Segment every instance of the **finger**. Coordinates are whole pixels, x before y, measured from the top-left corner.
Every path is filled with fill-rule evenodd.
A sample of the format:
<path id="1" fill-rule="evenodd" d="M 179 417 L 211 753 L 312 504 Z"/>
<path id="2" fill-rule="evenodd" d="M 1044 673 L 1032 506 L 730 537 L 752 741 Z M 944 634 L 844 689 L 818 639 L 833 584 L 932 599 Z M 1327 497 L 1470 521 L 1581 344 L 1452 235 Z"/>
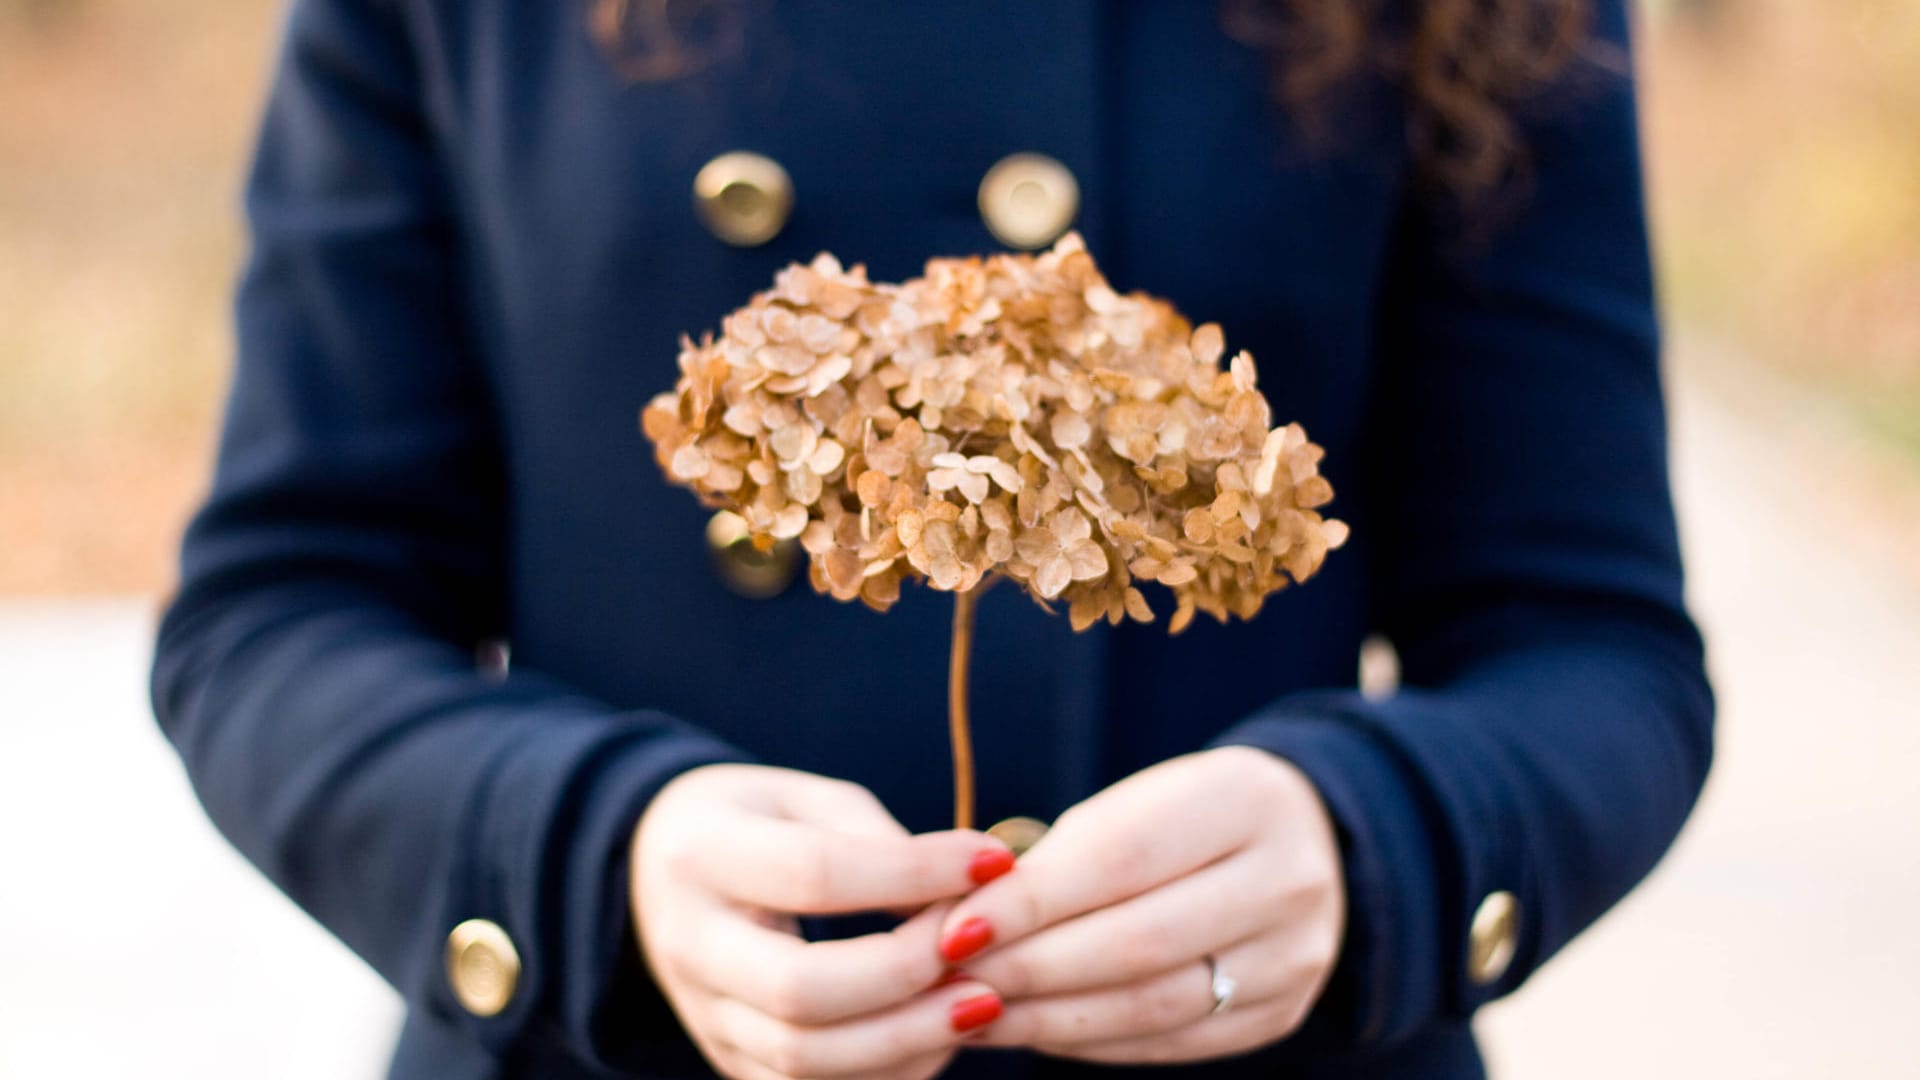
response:
<path id="1" fill-rule="evenodd" d="M 731 1080 L 792 1080 L 742 1052 L 731 1048 L 721 1048 L 715 1053 L 707 1055 L 718 1074 Z"/>
<path id="2" fill-rule="evenodd" d="M 906 827 L 898 822 L 870 790 L 855 783 L 810 776 L 809 783 L 793 785 L 782 790 L 778 805 L 785 817 L 821 827 L 829 832 L 850 836 L 895 838 L 910 835 Z M 890 905 L 881 909 L 904 920 L 923 908 L 925 904 Z M 982 876 L 976 871 L 972 876 L 977 882 Z"/>
<path id="3" fill-rule="evenodd" d="M 951 1049 L 909 1060 L 885 1069 L 851 1075 L 845 1080 L 928 1080 L 941 1074 L 952 1060 L 955 1052 Z"/>
<path id="4" fill-rule="evenodd" d="M 1065 919 L 1136 896 L 1238 850 L 1253 835 L 1255 806 L 1244 785 L 1218 783 L 1199 754 L 1176 758 L 1133 775 L 1067 811 L 1041 841 L 1020 860 L 1019 871 L 981 889 L 958 904 L 943 929 L 940 949 L 949 963 L 957 963 L 993 944 L 1003 945 Z"/>
<path id="5" fill-rule="evenodd" d="M 951 1050 L 906 1061 L 887 1069 L 846 1075 L 842 1080 L 928 1080 L 942 1073 L 954 1056 Z M 792 1080 L 792 1076 L 777 1071 L 737 1049 L 727 1048 L 706 1057 L 720 1075 L 737 1080 Z"/>
<path id="6" fill-rule="evenodd" d="M 1240 1054 L 1276 1042 L 1297 1028 L 1304 1014 L 1294 1003 L 1277 1000 L 1209 1016 L 1179 1029 L 1150 1036 L 1132 1037 L 1100 1042 L 1034 1046 L 1038 1053 L 1098 1063 L 1152 1065 L 1200 1061 Z"/>
<path id="7" fill-rule="evenodd" d="M 1088 1044 L 1152 1035 L 1183 1028 L 1207 1016 L 1213 1008 L 1209 975 L 1203 962 L 1196 960 L 1133 982 L 1082 992 L 1008 1001 L 1003 1016 L 980 1036 L 980 1044 L 1005 1047 Z"/>
<path id="8" fill-rule="evenodd" d="M 684 986 L 665 988 L 673 1010 L 701 1055 L 718 1074 L 725 1077 L 758 1080 L 765 1075 L 763 1069 L 707 1030 L 704 1019 L 710 1012 L 714 998 L 701 990 Z"/>
<path id="9" fill-rule="evenodd" d="M 920 1060 L 950 1052 L 984 1015 L 999 1015 L 992 991 L 977 982 L 962 981 L 919 996 L 891 1008 L 832 1025 L 806 1026 L 783 1021 L 739 1000 L 717 1000 L 707 1017 L 718 1038 L 780 1075 L 796 1077 L 844 1076 L 863 1073 L 892 1072 Z"/>
<path id="10" fill-rule="evenodd" d="M 933 947 L 934 935 L 946 909 L 939 905 L 888 931 L 846 939 L 809 942 L 760 924 L 744 913 L 724 909 L 699 924 L 696 938 L 676 955 L 683 975 L 711 993 L 741 1001 L 780 1020 L 795 1024 L 822 1025 L 888 1008 L 922 993 L 942 977 L 945 970 Z"/>
<path id="11" fill-rule="evenodd" d="M 1012 863 L 1004 844 L 981 833 L 952 831 L 910 836 L 850 836 L 832 833 L 814 825 L 736 812 L 721 812 L 710 825 L 711 841 L 688 844 L 675 864 L 706 889 L 736 902 L 776 911 L 801 914 L 836 914 L 920 906 L 976 889 L 983 868 L 1003 869 Z"/>
<path id="12" fill-rule="evenodd" d="M 1076 1030 L 1057 1023 L 1061 1012 L 1036 1018 L 1026 1016 L 1023 1008 L 1036 1002 L 1015 1003 L 988 1037 L 998 1038 L 1030 1023 L 1055 1024 L 1026 1043 L 1047 1053 L 1104 1062 L 1145 1064 L 1195 1060 L 1240 1052 L 1281 1039 L 1299 1027 L 1324 986 L 1328 964 L 1298 936 L 1281 930 L 1231 947 L 1216 954 L 1217 970 L 1236 981 L 1227 1010 L 1214 1014 L 1213 971 L 1202 959 L 1140 987 L 1165 997 L 1121 1003 L 1142 1020 L 1140 1030 L 1117 1029 L 1109 1014 L 1100 1014 L 1105 1020 Z"/>
<path id="13" fill-rule="evenodd" d="M 967 965 L 968 974 L 994 987 L 1010 1001 L 1127 984 L 1200 961 L 1202 957 L 1289 921 L 1309 907 L 1317 896 L 1300 887 L 1255 849 L 1248 849 L 1129 899 L 1046 927 L 1028 937 L 987 953 Z"/>
<path id="14" fill-rule="evenodd" d="M 1214 1010 L 1213 971 L 1205 956 L 1197 956 L 1138 980 L 1049 996 L 1018 999 L 1001 989 L 1008 1002 L 1005 1016 L 986 1037 L 994 1045 L 1062 1045 L 1079 1042 L 1096 1042 L 1151 1035 L 1181 1028 L 1207 1017 Z M 1236 980 L 1231 1000 L 1236 1008 L 1257 1003 L 1310 986 L 1305 955 L 1290 930 L 1270 931 L 1212 951 L 1219 970 Z"/>

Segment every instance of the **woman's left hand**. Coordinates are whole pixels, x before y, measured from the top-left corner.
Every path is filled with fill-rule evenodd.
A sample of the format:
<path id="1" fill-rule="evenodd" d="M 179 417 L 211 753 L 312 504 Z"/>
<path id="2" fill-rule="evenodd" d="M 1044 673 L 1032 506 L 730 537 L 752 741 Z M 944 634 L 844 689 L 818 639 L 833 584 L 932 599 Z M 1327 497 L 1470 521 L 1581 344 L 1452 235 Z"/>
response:
<path id="1" fill-rule="evenodd" d="M 939 947 L 945 958 L 1002 995 L 1006 1012 L 975 1040 L 980 1045 L 1028 1046 L 1047 1054 L 1107 1063 L 1145 1064 L 1195 1061 L 1243 1053 L 1279 1040 L 1297 1029 L 1326 984 L 1342 941 L 1346 908 L 1338 846 L 1330 818 L 1313 784 L 1291 763 L 1259 749 L 1228 747 L 1181 756 L 1135 774 L 1067 811 L 1013 871 L 964 898 L 946 918 Z M 1227 1008 L 1216 1014 L 1209 957 L 1236 985 Z"/>

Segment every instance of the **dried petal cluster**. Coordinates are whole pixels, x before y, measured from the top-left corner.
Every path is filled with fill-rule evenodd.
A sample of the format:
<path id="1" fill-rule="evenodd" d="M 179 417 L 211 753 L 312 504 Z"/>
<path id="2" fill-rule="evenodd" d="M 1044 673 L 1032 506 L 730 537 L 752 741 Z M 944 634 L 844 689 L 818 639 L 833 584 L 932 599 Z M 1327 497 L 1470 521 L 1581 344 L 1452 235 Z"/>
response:
<path id="1" fill-rule="evenodd" d="M 1077 237 L 1070 234 L 1045 254 L 930 260 L 923 276 L 899 284 L 875 283 L 826 254 L 779 272 L 773 287 L 724 319 L 720 336 L 682 341 L 678 385 L 646 406 L 641 421 L 667 474 L 707 503 L 740 513 L 761 545 L 796 538 L 808 554 L 815 589 L 885 611 L 908 577 L 922 577 L 940 590 L 967 590 L 996 573 L 1020 582 L 1040 602 L 1065 602 L 1074 627 L 1154 617 L 1139 582 L 1156 581 L 1174 594 L 1173 633 L 1185 628 L 1196 611 L 1251 618 L 1268 594 L 1310 576 L 1347 536 L 1347 526 L 1318 513 L 1333 491 L 1317 469 L 1322 453 L 1295 423 L 1275 429 L 1245 351 L 1222 369 L 1223 335 L 1214 323 L 1194 328 L 1166 302 L 1143 294 L 1117 295 Z"/>

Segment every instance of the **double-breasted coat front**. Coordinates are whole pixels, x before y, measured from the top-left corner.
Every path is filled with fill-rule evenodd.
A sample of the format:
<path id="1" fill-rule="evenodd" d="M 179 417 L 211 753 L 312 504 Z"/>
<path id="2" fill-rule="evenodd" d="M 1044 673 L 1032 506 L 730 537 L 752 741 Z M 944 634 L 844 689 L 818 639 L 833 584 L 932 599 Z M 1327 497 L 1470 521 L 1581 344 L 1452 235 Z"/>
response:
<path id="1" fill-rule="evenodd" d="M 1368 75 L 1337 100 L 1323 139 L 1310 141 L 1272 104 L 1268 59 L 1224 33 L 1215 5 L 1185 2 L 741 3 L 712 55 L 673 79 L 633 79 L 597 42 L 575 0 L 295 0 L 246 198 L 254 248 L 238 298 L 238 366 L 212 491 L 184 541 L 181 588 L 159 631 L 153 702 L 213 819 L 250 859 L 401 991 L 409 1007 L 395 1077 L 707 1075 L 637 955 L 625 897 L 627 838 L 654 791 L 687 768 L 729 760 L 785 765 L 865 783 L 912 829 L 942 828 L 948 809 L 944 692 L 949 597 L 915 589 L 887 616 L 832 602 L 709 544 L 708 513 L 664 480 L 635 424 L 638 408 L 674 380 L 678 335 L 714 326 L 785 264 L 828 249 L 888 281 L 915 274 L 926 257 L 997 249 L 981 179 L 1012 155 L 1043 155 L 1021 211 L 1070 220 L 1117 287 L 1159 293 L 1257 356 L 1277 421 L 1299 420 L 1321 444 L 1352 543 L 1248 624 L 1099 628 L 1081 635 L 1007 588 L 982 600 L 974 681 L 982 817 L 1050 816 L 1142 766 L 1209 745 L 1249 744 L 1290 758 L 1317 784 L 1338 825 L 1351 910 L 1337 974 L 1303 1031 L 1266 1051 L 1191 1071 L 1216 1076 L 1469 1077 L 1481 1072 L 1469 1024 L 1476 1006 L 1512 989 L 1650 870 L 1686 816 L 1709 764 L 1711 707 L 1698 636 L 1681 603 L 1631 78 L 1599 64 L 1521 111 L 1529 165 L 1523 197 L 1479 236 L 1413 181 L 1399 90 Z M 700 170 L 733 151 L 779 164 L 791 189 L 696 206 Z M 1402 684 L 1385 696 L 1355 689 L 1356 654 L 1370 633 L 1398 649 Z M 1082 1067 L 1018 1054 L 962 1054 L 953 1075 L 1054 1076 Z M 746 247 L 715 235 L 740 213 L 774 214 L 772 237 Z M 1624 0 L 1601 0 L 1599 43 L 1625 49 Z M 510 643 L 511 673 L 474 661 L 487 642 Z"/>

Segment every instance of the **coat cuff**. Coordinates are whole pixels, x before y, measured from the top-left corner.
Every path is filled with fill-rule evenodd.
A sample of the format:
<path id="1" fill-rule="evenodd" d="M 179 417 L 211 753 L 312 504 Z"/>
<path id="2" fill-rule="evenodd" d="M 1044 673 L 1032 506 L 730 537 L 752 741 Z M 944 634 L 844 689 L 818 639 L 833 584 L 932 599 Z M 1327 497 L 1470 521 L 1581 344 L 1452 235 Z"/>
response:
<path id="1" fill-rule="evenodd" d="M 1341 1041 L 1386 1042 L 1405 1036 L 1433 1014 L 1442 996 L 1445 949 L 1437 843 L 1428 823 L 1437 819 L 1420 805 L 1415 784 L 1388 744 L 1368 732 L 1362 719 L 1343 707 L 1340 694 L 1291 700 L 1232 727 L 1212 741 L 1211 746 L 1242 745 L 1268 750 L 1300 768 L 1315 785 L 1334 822 L 1340 841 L 1348 909 L 1345 939 L 1335 973 L 1312 1026 Z"/>
<path id="2" fill-rule="evenodd" d="M 672 779 L 698 766 L 749 761 L 742 751 L 661 713 L 646 712 L 612 715 L 586 708 L 543 724 L 498 755 L 480 787 L 441 931 L 475 917 L 499 923 L 520 951 L 521 972 L 509 1006 L 494 1017 L 475 1017 L 460 1006 L 444 969 L 434 992 L 436 1010 L 457 1018 L 470 1036 L 496 1053 L 504 1053 L 527 1028 L 558 1026 L 576 1055 L 593 1064 L 610 1065 L 637 1044 L 651 1049 L 680 1040 L 678 1024 L 641 962 L 629 908 L 629 852 L 633 829 L 652 798 Z"/>

